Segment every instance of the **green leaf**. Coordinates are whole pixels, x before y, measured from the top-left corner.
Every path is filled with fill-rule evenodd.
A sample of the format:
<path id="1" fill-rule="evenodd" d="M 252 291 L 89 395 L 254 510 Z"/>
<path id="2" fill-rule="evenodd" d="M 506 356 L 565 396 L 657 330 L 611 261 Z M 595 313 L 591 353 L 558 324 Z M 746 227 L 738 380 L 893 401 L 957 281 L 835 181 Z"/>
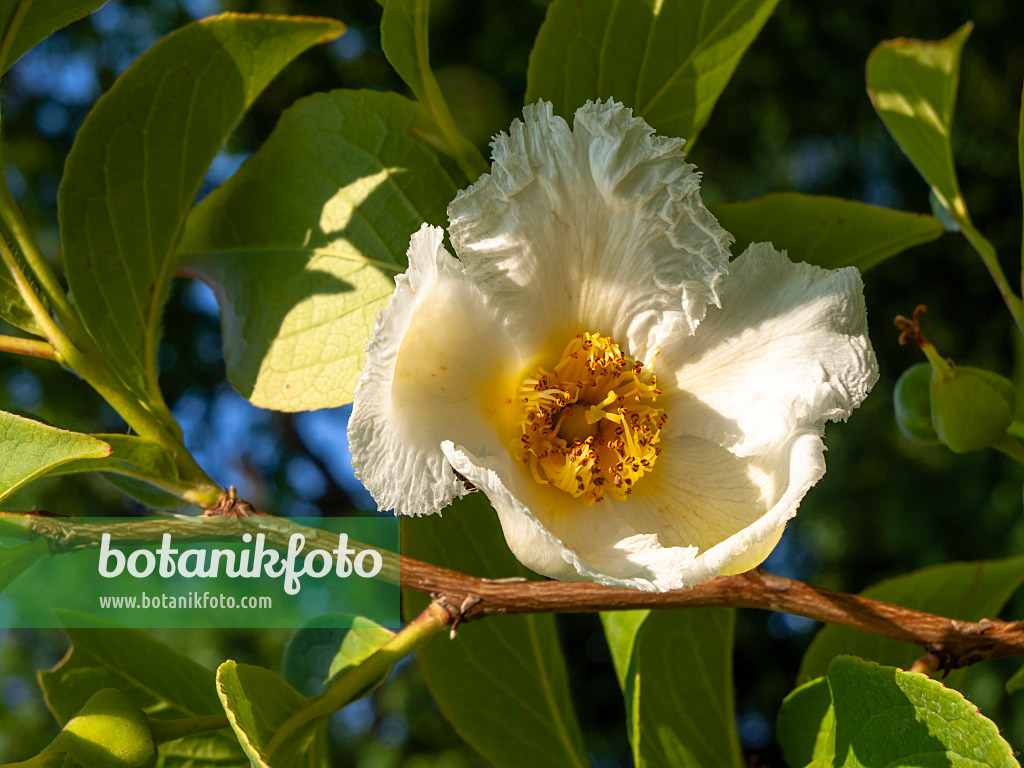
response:
<path id="1" fill-rule="evenodd" d="M 0 265 L 0 317 L 14 326 L 34 335 L 41 337 L 45 335 L 33 316 L 31 311 L 23 300 L 9 271 Z"/>
<path id="2" fill-rule="evenodd" d="M 381 47 L 386 57 L 419 101 L 425 107 L 448 147 L 467 176 L 472 180 L 488 170 L 487 164 L 477 150 L 459 131 L 430 66 L 428 33 L 430 9 L 430 0 L 386 0 L 381 23 Z"/>
<path id="3" fill-rule="evenodd" d="M 933 216 L 890 210 L 839 198 L 780 192 L 747 202 L 715 205 L 711 209 L 724 228 L 736 237 L 734 252 L 739 254 L 751 243 L 770 241 L 778 250 L 786 250 L 790 258 L 830 269 L 853 265 L 863 271 L 904 250 L 934 240 L 943 234 L 943 224 Z"/>
<path id="4" fill-rule="evenodd" d="M 290 768 L 327 766 L 326 742 L 319 721 L 309 723 L 299 729 L 279 747 L 270 745 L 280 726 L 305 707 L 309 701 L 272 671 L 261 667 L 242 664 L 229 660 L 222 664 L 217 670 L 217 691 L 233 730 L 246 754 L 255 768 Z"/>
<path id="5" fill-rule="evenodd" d="M 972 621 L 995 617 L 1006 602 L 1024 581 L 1024 555 L 1003 560 L 951 563 L 924 569 L 881 582 L 865 590 L 863 596 L 959 620 Z M 829 625 L 818 632 L 804 656 L 797 682 L 803 682 L 824 675 L 832 658 L 840 654 L 857 655 L 880 663 L 907 668 L 924 652 L 918 646 L 835 625 Z M 965 670 L 953 670 L 945 680 L 950 687 L 960 687 Z"/>
<path id="6" fill-rule="evenodd" d="M 1018 143 L 1018 157 L 1020 180 L 1022 192 L 1024 192 L 1024 88 L 1022 88 L 1021 105 L 1019 116 Z M 1024 291 L 1024 235 L 1022 235 L 1022 247 L 1021 251 L 1022 265 L 1022 283 L 1021 287 Z"/>
<path id="7" fill-rule="evenodd" d="M 95 628 L 65 628 L 72 644 L 70 651 L 55 668 L 39 673 L 39 681 L 48 707 L 61 725 L 67 722 L 98 689 L 116 687 L 153 718 L 174 719 L 218 714 L 222 711 L 217 692 L 214 672 L 204 667 L 176 649 L 157 640 L 141 630 L 124 628 L 101 619 L 94 619 Z M 216 759 L 220 768 L 248 768 L 248 762 L 235 740 L 226 729 L 176 740 L 160 747 L 164 768 L 194 768 L 193 759 Z M 58 619 L 64 614 L 71 616 L 70 612 L 58 611 Z"/>
<path id="8" fill-rule="evenodd" d="M 87 15 L 103 5 L 106 0 L 19 0 L 7 0 L 0 7 L 0 38 L 3 42 L 0 52 L 0 73 L 6 72 L 12 64 L 26 52 L 57 30 Z M 8 40 L 14 22 L 19 23 L 12 38 Z"/>
<path id="9" fill-rule="evenodd" d="M 438 153 L 430 137 L 436 130 L 422 107 L 397 95 L 365 91 L 338 91 L 305 99 L 284 113 L 266 144 L 231 179 L 205 199 L 190 216 L 180 250 L 192 256 L 183 269 L 212 285 L 220 301 L 228 375 L 238 390 L 256 405 L 287 412 L 336 406 L 349 402 L 365 360 L 364 349 L 378 313 L 393 292 L 395 275 L 405 270 L 410 237 L 424 221 L 437 225 L 446 223 L 446 206 L 466 181 L 450 160 Z"/>
<path id="10" fill-rule="evenodd" d="M 338 617 L 328 617 L 335 626 L 316 626 L 322 622 L 316 620 L 313 625 L 300 628 L 291 636 L 285 649 L 282 665 L 282 677 L 294 688 L 305 695 L 311 695 L 322 692 L 325 683 L 359 664 L 374 653 L 394 636 L 393 632 L 382 627 L 370 619 L 359 616 L 346 616 L 344 621 L 338 621 Z M 389 673 L 390 668 L 382 673 L 373 686 L 360 694 L 364 695 L 381 683 Z M 339 627 L 348 622 L 350 627 Z"/>
<path id="11" fill-rule="evenodd" d="M 1024 688 L 1024 666 L 1021 666 L 1008 680 L 1006 684 L 1005 689 L 1008 694 L 1015 694 Z"/>
<path id="12" fill-rule="evenodd" d="M 1018 768 L 1012 748 L 1000 735 L 996 726 L 959 693 L 919 673 L 908 673 L 892 667 L 885 667 L 844 655 L 832 661 L 828 669 L 828 681 L 833 701 L 836 724 L 834 765 L 838 768 L 866 768 L 870 766 L 947 766 L 954 768 L 985 766 L 989 768 Z"/>
<path id="13" fill-rule="evenodd" d="M 16 546 L 6 547 L 0 545 L 0 594 L 23 572 L 49 552 L 49 542 L 45 537 L 40 537 Z"/>
<path id="14" fill-rule="evenodd" d="M 91 436 L 59 429 L 16 415 L 0 411 L 0 455 L 3 459 L 0 463 L 0 501 L 31 481 L 47 475 L 59 473 L 62 467 L 76 460 L 105 458 L 111 454 L 111 446 L 101 440 Z"/>
<path id="15" fill-rule="evenodd" d="M 939 42 L 899 39 L 882 42 L 872 51 L 867 60 L 867 89 L 875 109 L 898 144 L 928 183 L 940 201 L 958 221 L 967 219 L 967 209 L 959 187 L 952 155 L 951 130 L 958 83 L 961 50 L 973 27 L 968 22 L 951 36 Z"/>
<path id="16" fill-rule="evenodd" d="M 775 9 L 776 0 L 557 0 L 552 3 L 536 40 L 529 62 L 526 104 L 542 99 L 553 102 L 555 112 L 568 120 L 585 101 L 603 98 L 617 100 L 632 108 L 661 134 L 695 141 L 742 56 Z"/>
<path id="17" fill-rule="evenodd" d="M 188 25 L 158 42 L 122 75 L 91 111 L 78 133 L 68 159 L 59 192 L 59 212 L 65 263 L 71 291 L 87 328 L 129 386 L 144 401 L 161 404 L 156 365 L 162 310 L 169 290 L 175 246 L 207 168 L 248 106 L 263 88 L 289 61 L 313 44 L 334 38 L 344 29 L 339 21 L 261 16 L 226 15 Z"/>
<path id="18" fill-rule="evenodd" d="M 634 761 L 638 768 L 658 766 L 682 766 L 686 768 L 740 768 L 744 766 L 736 725 L 733 700 L 732 663 L 734 611 L 723 609 L 688 609 L 673 611 L 638 611 L 602 613 L 601 617 L 624 698 Z"/>
<path id="19" fill-rule="evenodd" d="M 776 736 L 782 748 L 787 764 L 795 768 L 831 768 L 835 750 L 835 714 L 832 704 L 831 693 L 826 678 L 820 677 L 797 688 L 784 699 L 777 719 Z"/>
<path id="20" fill-rule="evenodd" d="M 570 698 L 567 674 L 553 615 L 534 614 L 493 617 L 461 626 L 454 640 L 439 638 L 417 650 L 421 671 L 443 714 L 468 743 L 497 768 L 528 765 L 535 768 L 590 765 Z M 532 575 L 510 554 L 493 510 L 482 493 L 475 493 L 453 504 L 442 516 L 402 518 L 402 550 L 405 555 L 478 576 L 492 578 Z M 426 606 L 426 597 L 408 590 L 404 597 L 407 620 L 415 616 Z"/>

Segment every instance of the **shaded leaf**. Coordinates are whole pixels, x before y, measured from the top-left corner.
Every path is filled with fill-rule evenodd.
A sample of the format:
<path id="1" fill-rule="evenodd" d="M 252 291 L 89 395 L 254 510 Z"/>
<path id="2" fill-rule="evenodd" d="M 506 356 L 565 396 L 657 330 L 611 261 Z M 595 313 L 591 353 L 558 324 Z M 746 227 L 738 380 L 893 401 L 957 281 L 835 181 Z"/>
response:
<path id="1" fill-rule="evenodd" d="M 828 667 L 828 681 L 832 696 L 836 721 L 834 765 L 838 768 L 858 768 L 870 766 L 949 766 L 953 768 L 984 766 L 991 768 L 1018 768 L 1012 748 L 1000 735 L 996 726 L 959 693 L 919 673 L 910 673 L 843 655 L 833 660 Z"/>
<path id="2" fill-rule="evenodd" d="M 439 638 L 417 650 L 421 671 L 443 714 L 467 742 L 497 768 L 527 765 L 537 767 L 590 766 L 570 697 L 567 674 L 553 615 L 536 614 L 493 617 L 461 626 L 455 639 Z M 475 493 L 446 508 L 444 515 L 401 519 L 403 554 L 477 576 L 489 578 L 532 575 L 509 552 L 496 517 L 483 493 Z M 407 620 L 415 616 L 427 605 L 425 596 L 407 590 L 404 599 Z"/>
<path id="3" fill-rule="evenodd" d="M 526 104 L 541 99 L 552 101 L 556 113 L 569 120 L 577 108 L 590 99 L 614 99 L 625 104 L 663 135 L 694 140 L 707 121 L 714 106 L 743 55 L 774 10 L 778 0 L 556 0 L 551 4 L 530 56 Z"/>
<path id="4" fill-rule="evenodd" d="M 37 336 L 44 336 L 45 334 L 37 323 L 31 311 L 25 303 L 9 271 L 0 264 L 0 319 L 5 320 L 15 327 Z"/>
<path id="5" fill-rule="evenodd" d="M 6 72 L 22 55 L 57 30 L 89 14 L 104 4 L 107 0 L 8 0 L 0 5 L 0 36 L 7 55 L 0 57 L 0 73 Z M 8 42 L 6 38 L 14 21 L 19 22 L 13 38 Z"/>
<path id="6" fill-rule="evenodd" d="M 1024 581 L 1024 556 L 1001 560 L 945 564 L 917 571 L 878 583 L 862 592 L 863 596 L 959 620 L 970 621 L 996 617 L 1003 606 Z M 825 674 L 832 658 L 841 654 L 857 655 L 880 663 L 907 668 L 924 652 L 918 646 L 835 625 L 829 625 L 819 631 L 803 657 L 798 682 L 804 682 Z M 965 670 L 953 670 L 946 679 L 947 686 L 958 687 L 962 684 Z"/>
<path id="7" fill-rule="evenodd" d="M 648 611 L 606 612 L 601 615 L 617 675 L 622 688 L 634 761 L 638 768 L 658 766 L 683 766 L 689 768 L 743 768 L 744 763 L 737 733 L 733 699 L 732 666 L 734 611 L 725 609 L 689 609 L 674 611 Z"/>
<path id="8" fill-rule="evenodd" d="M 961 50 L 973 27 L 969 23 L 944 40 L 936 42 L 902 39 L 886 41 L 876 46 L 867 59 L 867 88 L 874 107 L 897 143 L 928 183 L 939 200 L 955 218 L 967 219 L 967 211 L 957 180 L 950 139 L 958 83 Z"/>
<path id="9" fill-rule="evenodd" d="M 386 57 L 418 100 L 426 109 L 452 154 L 461 162 L 463 169 L 474 168 L 473 182 L 479 173 L 489 170 L 476 148 L 459 132 L 429 63 L 429 43 L 428 39 L 430 8 L 430 0 L 386 0 L 381 21 L 381 47 Z"/>
<path id="10" fill-rule="evenodd" d="M 736 237 L 733 253 L 740 253 L 751 243 L 769 241 L 779 250 L 786 250 L 793 261 L 803 261 L 829 269 L 852 265 L 864 270 L 904 250 L 937 239 L 943 232 L 942 223 L 932 216 L 891 210 L 839 198 L 780 192 L 747 202 L 714 205 L 711 209 L 724 228 Z"/>
<path id="11" fill-rule="evenodd" d="M 217 714 L 222 711 L 217 692 L 214 672 L 204 667 L 176 649 L 157 640 L 141 630 L 125 628 L 99 618 L 92 620 L 93 628 L 69 627 L 64 630 L 73 644 L 68 653 L 56 667 L 39 673 L 39 680 L 47 705 L 62 726 L 78 711 L 95 691 L 109 687 L 117 688 L 153 718 L 174 719 Z M 248 761 L 227 729 L 176 740 L 160 746 L 163 768 L 191 768 L 202 763 L 189 762 L 195 759 L 214 760 L 223 768 L 248 768 Z M 65 615 L 82 624 L 83 615 L 58 610 L 58 619 Z"/>
<path id="12" fill-rule="evenodd" d="M 279 748 L 271 743 L 280 726 L 305 707 L 308 700 L 273 672 L 262 667 L 242 664 L 230 660 L 223 663 L 217 670 L 217 691 L 233 730 L 252 765 L 257 768 L 289 768 L 327 766 L 326 744 L 319 720 L 298 729 L 291 738 L 284 741 Z"/>
<path id="13" fill-rule="evenodd" d="M 74 462 L 61 468 L 61 473 L 100 471 L 108 481 L 143 503 L 155 508 L 163 508 L 179 506 L 185 502 L 170 490 L 180 479 L 172 454 L 157 442 L 136 436 L 115 434 L 93 435 L 111 446 L 112 452 L 106 459 Z"/>
<path id="14" fill-rule="evenodd" d="M 262 16 L 225 15 L 189 25 L 160 40 L 127 70 L 93 108 L 78 133 L 68 158 L 59 192 L 60 227 L 69 284 L 86 326 L 134 393 L 147 402 L 162 403 L 157 380 L 156 359 L 163 305 L 169 290 L 174 250 L 187 214 L 210 163 L 251 101 L 289 61 L 313 44 L 334 38 L 344 29 L 338 21 Z"/>
<path id="15" fill-rule="evenodd" d="M 16 415 L 0 411 L 0 455 L 3 459 L 0 463 L 0 501 L 31 481 L 47 475 L 59 473 L 62 467 L 76 460 L 102 459 L 110 455 L 111 447 L 105 442 L 91 436 L 59 429 Z"/>
<path id="16" fill-rule="evenodd" d="M 17 578 L 17 577 L 49 552 L 49 543 L 47 539 L 40 537 L 26 543 L 8 547 L 0 546 L 0 593 Z"/>
<path id="17" fill-rule="evenodd" d="M 465 181 L 449 159 L 439 155 L 428 136 L 435 130 L 422 107 L 397 95 L 365 91 L 338 91 L 305 99 L 287 111 L 260 150 L 231 179 L 205 199 L 190 217 L 180 249 L 191 256 L 184 269 L 213 286 L 220 303 L 228 374 L 236 388 L 256 405 L 286 411 L 333 407 L 349 402 L 365 360 L 364 349 L 378 313 L 394 290 L 394 276 L 406 269 L 409 238 L 424 221 L 443 226 L 447 205 Z"/>
<path id="18" fill-rule="evenodd" d="M 782 748 L 787 764 L 796 768 L 831 768 L 835 750 L 835 718 L 830 689 L 826 678 L 820 677 L 797 688 L 784 699 L 777 718 L 776 737 Z"/>

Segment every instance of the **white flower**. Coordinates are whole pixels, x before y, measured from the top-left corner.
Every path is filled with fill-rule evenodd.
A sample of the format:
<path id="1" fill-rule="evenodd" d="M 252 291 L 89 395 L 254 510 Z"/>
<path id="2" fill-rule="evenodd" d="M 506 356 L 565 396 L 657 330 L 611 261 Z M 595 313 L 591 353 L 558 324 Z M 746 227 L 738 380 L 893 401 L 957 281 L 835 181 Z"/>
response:
<path id="1" fill-rule="evenodd" d="M 824 421 L 847 418 L 877 379 L 877 365 L 868 339 L 860 274 L 853 268 L 830 271 L 790 261 L 767 244 L 753 245 L 729 265 L 731 239 L 699 200 L 699 175 L 683 160 L 681 140 L 663 138 L 617 103 L 589 103 L 577 111 L 572 129 L 541 101 L 494 141 L 492 172 L 458 195 L 449 208 L 449 235 L 458 260 L 442 246 L 443 230 L 424 225 L 411 239 L 408 268 L 373 332 L 348 431 L 356 473 L 383 509 L 414 515 L 436 513 L 467 490 L 461 477 L 486 492 L 500 519 L 509 547 L 524 564 L 545 576 L 660 591 L 691 586 L 717 575 L 742 572 L 760 564 L 774 547 L 805 493 L 824 474 Z"/>

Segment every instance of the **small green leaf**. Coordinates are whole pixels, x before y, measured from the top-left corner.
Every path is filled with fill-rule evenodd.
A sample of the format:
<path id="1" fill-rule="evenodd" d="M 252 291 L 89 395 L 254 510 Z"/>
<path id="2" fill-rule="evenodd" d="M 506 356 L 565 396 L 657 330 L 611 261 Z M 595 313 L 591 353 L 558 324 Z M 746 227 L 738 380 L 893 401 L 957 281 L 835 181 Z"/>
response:
<path id="1" fill-rule="evenodd" d="M 908 673 L 892 667 L 885 667 L 853 657 L 841 656 L 829 663 L 828 674 L 836 721 L 834 764 L 836 768 L 865 768 L 877 766 L 949 766 L 955 768 L 982 766 L 989 768 L 1019 768 L 1011 747 L 1000 735 L 996 726 L 959 693 L 919 673 Z"/>
<path id="2" fill-rule="evenodd" d="M 49 541 L 42 536 L 26 543 L 8 547 L 0 546 L 0 593 L 20 575 L 49 552 Z"/>
<path id="3" fill-rule="evenodd" d="M 778 0 L 586 0 L 554 0 L 536 40 L 529 62 L 526 104 L 542 99 L 553 102 L 555 112 L 568 120 L 585 101 L 602 98 L 617 100 L 632 108 L 662 135 L 695 140 L 743 55 L 774 10 Z"/>
<path id="4" fill-rule="evenodd" d="M 394 637 L 394 633 L 369 619 L 358 616 L 346 616 L 344 621 L 338 621 L 336 617 L 330 617 L 332 626 L 322 626 L 320 620 L 298 630 L 291 636 L 285 649 L 282 665 L 282 675 L 286 682 L 304 695 L 314 695 L 323 691 L 325 683 L 358 665 Z M 364 695 L 381 683 L 390 672 L 388 668 L 371 688 L 359 695 Z M 351 624 L 342 629 L 342 624 Z"/>
<path id="5" fill-rule="evenodd" d="M 205 199 L 190 216 L 180 250 L 190 258 L 184 269 L 213 286 L 220 302 L 228 375 L 238 390 L 256 405 L 285 412 L 330 407 L 349 403 L 365 360 L 364 350 L 377 314 L 394 291 L 394 276 L 406 269 L 409 238 L 424 221 L 443 226 L 447 206 L 465 180 L 449 159 L 439 154 L 429 137 L 436 131 L 422 107 L 398 95 L 364 91 L 338 91 L 305 99 L 284 113 L 268 141 L 231 179 Z"/>
<path id="6" fill-rule="evenodd" d="M 1006 602 L 1024 581 L 1024 555 L 1003 560 L 951 563 L 924 569 L 881 582 L 865 590 L 863 596 L 964 621 L 975 621 L 996 616 Z M 805 682 L 825 674 L 832 658 L 840 654 L 849 654 L 904 668 L 908 667 L 924 652 L 918 646 L 831 624 L 818 632 L 804 656 L 797 682 Z M 962 683 L 965 670 L 953 670 L 946 679 L 947 685 L 958 688 Z"/>
<path id="7" fill-rule="evenodd" d="M 1008 694 L 1015 694 L 1024 688 L 1024 666 L 1021 666 L 1009 679 L 1006 684 L 1005 689 Z"/>
<path id="8" fill-rule="evenodd" d="M 61 473 L 98 471 L 111 483 L 148 506 L 156 508 L 166 508 L 180 506 L 185 502 L 171 490 L 180 481 L 173 456 L 162 446 L 154 441 L 135 436 L 112 434 L 93 435 L 109 444 L 112 450 L 110 456 L 104 459 L 74 462 L 61 468 Z"/>
<path id="9" fill-rule="evenodd" d="M 325 734 L 319 720 L 303 725 L 270 754 L 271 743 L 281 726 L 306 706 L 308 700 L 272 671 L 261 667 L 242 664 L 230 660 L 223 663 L 217 670 L 217 691 L 232 728 L 251 764 L 256 768 L 295 768 L 327 765 Z"/>
<path id="10" fill-rule="evenodd" d="M 797 688 L 784 699 L 777 721 L 776 736 L 782 748 L 787 764 L 795 768 L 831 768 L 835 750 L 835 715 L 827 679 L 822 676 Z"/>
<path id="11" fill-rule="evenodd" d="M 4 457 L 0 465 L 0 501 L 31 481 L 47 475 L 59 473 L 62 467 L 73 461 L 89 459 L 102 459 L 110 455 L 111 447 L 105 442 L 91 436 L 59 429 L 16 415 L 0 411 L 0 456 Z"/>
<path id="12" fill-rule="evenodd" d="M 606 636 L 623 693 L 634 761 L 638 768 L 658 766 L 681 766 L 687 768 L 740 768 L 744 765 L 737 732 L 733 700 L 732 663 L 734 611 L 723 609 L 688 609 L 675 611 L 635 611 L 602 613 Z"/>
<path id="13" fill-rule="evenodd" d="M 293 58 L 313 44 L 335 38 L 344 29 L 339 21 L 231 14 L 191 24 L 162 39 L 130 67 L 97 103 L 78 132 L 67 162 L 59 193 L 60 225 L 68 282 L 86 326 L 131 389 L 146 402 L 162 404 L 157 378 L 156 356 L 161 328 L 161 312 L 169 290 L 175 246 L 205 172 L 245 110 L 266 84 Z"/>
<path id="14" fill-rule="evenodd" d="M 45 335 L 33 316 L 31 311 L 25 303 L 9 271 L 0 265 L 0 318 L 8 322 L 12 325 L 31 334 L 41 337 Z M 2 224 L 0 224 L 0 236 L 2 236 Z"/>
<path id="15" fill-rule="evenodd" d="M 101 619 L 93 619 L 94 628 L 65 628 L 72 644 L 70 651 L 55 668 L 39 673 L 39 681 L 48 707 L 61 725 L 65 724 L 97 690 L 115 686 L 153 718 L 174 719 L 218 714 L 222 712 L 213 671 L 204 667 L 176 649 L 157 640 L 141 630 L 125 628 Z M 237 742 L 226 729 L 175 740 L 161 747 L 164 768 L 193 768 L 192 758 L 216 759 L 219 768 L 248 768 L 249 764 Z M 76 623 L 80 623 L 81 615 L 74 614 Z"/>
<path id="16" fill-rule="evenodd" d="M 12 64 L 26 52 L 57 30 L 89 14 L 104 4 L 107 0 L 6 0 L 0 7 L 0 38 L 3 42 L 0 52 L 0 73 L 6 72 Z M 7 39 L 15 20 L 19 23 L 12 39 Z"/>
<path id="17" fill-rule="evenodd" d="M 895 140 L 928 183 L 942 204 L 958 222 L 967 219 L 967 209 L 959 187 L 952 154 L 951 131 L 958 83 L 961 51 L 973 27 L 969 22 L 945 40 L 936 42 L 902 39 L 886 41 L 876 46 L 867 59 L 867 89 L 876 110 Z"/>
<path id="18" fill-rule="evenodd" d="M 429 63 L 429 28 L 430 0 L 386 0 L 381 23 L 381 47 L 386 57 L 419 101 L 426 109 L 461 168 L 472 181 L 488 170 L 487 165 L 475 147 L 459 132 Z"/>
<path id="19" fill-rule="evenodd" d="M 787 251 L 790 258 L 828 268 L 855 266 L 863 271 L 904 250 L 936 239 L 943 234 L 942 224 L 932 216 L 891 210 L 839 198 L 780 192 L 747 202 L 715 205 L 710 208 L 724 228 L 736 237 L 733 253 L 740 253 L 751 243 L 770 241 L 777 249 Z"/>
<path id="20" fill-rule="evenodd" d="M 553 615 L 498 616 L 460 626 L 455 640 L 439 638 L 417 650 L 421 671 L 443 714 L 468 743 L 497 768 L 524 766 L 561 768 L 590 765 L 570 697 L 567 674 Z M 483 494 L 475 493 L 455 503 L 441 516 L 402 519 L 402 554 L 482 577 L 494 578 L 531 575 L 508 550 L 495 514 Z M 407 590 L 404 597 L 406 618 L 415 617 L 427 604 L 425 596 Z"/>

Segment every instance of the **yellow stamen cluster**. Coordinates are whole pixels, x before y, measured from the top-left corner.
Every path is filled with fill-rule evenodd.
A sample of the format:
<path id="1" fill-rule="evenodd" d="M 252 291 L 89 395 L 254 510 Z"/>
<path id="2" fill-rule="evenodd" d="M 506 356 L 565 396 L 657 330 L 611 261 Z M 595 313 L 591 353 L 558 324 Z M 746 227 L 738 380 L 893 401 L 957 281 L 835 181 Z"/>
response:
<path id="1" fill-rule="evenodd" d="M 519 386 L 518 401 L 523 410 L 518 456 L 528 465 L 537 482 L 561 489 L 589 505 L 603 501 L 607 495 L 624 500 L 641 477 L 652 468 L 661 449 L 657 447 L 667 414 L 652 405 L 661 393 L 654 373 L 645 373 L 643 364 L 623 356 L 618 346 L 607 337 L 588 332 L 579 335 L 569 342 L 558 364 L 550 371 L 540 368 Z"/>

